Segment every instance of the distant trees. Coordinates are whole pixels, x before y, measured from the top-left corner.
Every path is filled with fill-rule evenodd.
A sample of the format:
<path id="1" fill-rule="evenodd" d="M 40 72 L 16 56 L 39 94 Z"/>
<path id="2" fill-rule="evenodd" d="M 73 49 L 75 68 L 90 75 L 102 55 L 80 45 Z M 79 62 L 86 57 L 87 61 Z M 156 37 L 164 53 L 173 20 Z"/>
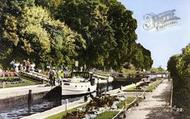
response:
<path id="1" fill-rule="evenodd" d="M 19 0 L 5 0 L 5 2 L 0 2 L 0 14 L 2 15 L 0 25 L 0 44 L 4 47 L 1 47 L 0 60 L 2 63 L 7 65 L 12 59 L 21 60 L 28 57 L 38 65 L 42 66 L 49 64 L 56 66 L 64 65 L 72 67 L 76 59 L 82 65 L 86 64 L 88 68 L 96 67 L 102 69 L 108 68 L 119 69 L 126 63 L 132 64 L 139 69 L 149 69 L 152 65 L 151 53 L 140 44 L 136 43 L 137 36 L 135 30 L 137 27 L 137 21 L 132 16 L 132 12 L 126 9 L 121 3 L 114 0 L 109 1 L 95 0 Z"/>
<path id="2" fill-rule="evenodd" d="M 163 69 L 160 65 L 159 67 L 153 67 L 149 70 L 153 73 L 163 73 L 167 70 Z"/>

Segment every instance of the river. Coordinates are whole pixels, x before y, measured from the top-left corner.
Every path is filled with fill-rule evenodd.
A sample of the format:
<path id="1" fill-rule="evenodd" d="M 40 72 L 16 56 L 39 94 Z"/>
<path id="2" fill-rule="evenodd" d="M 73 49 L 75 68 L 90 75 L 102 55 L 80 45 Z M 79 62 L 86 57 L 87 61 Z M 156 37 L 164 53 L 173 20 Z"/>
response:
<path id="1" fill-rule="evenodd" d="M 81 100 L 79 99 L 84 98 L 84 96 L 79 96 L 81 97 L 62 97 L 62 99 L 60 100 L 50 100 L 40 99 L 33 102 L 31 106 L 31 110 L 32 111 L 28 112 L 28 105 L 26 104 L 18 105 L 15 107 L 8 108 L 3 110 L 0 110 L 0 119 L 2 118 L 3 119 L 18 119 L 24 116 L 29 116 L 29 115 L 45 111 L 57 106 L 64 105 L 66 103 L 66 99 L 68 99 L 68 102 L 72 102 L 77 100 Z M 119 84 L 111 83 L 109 84 L 100 84 L 100 86 L 99 87 L 102 92 L 106 92 L 105 91 L 114 89 L 120 87 L 122 85 L 127 85 L 125 84 Z"/>

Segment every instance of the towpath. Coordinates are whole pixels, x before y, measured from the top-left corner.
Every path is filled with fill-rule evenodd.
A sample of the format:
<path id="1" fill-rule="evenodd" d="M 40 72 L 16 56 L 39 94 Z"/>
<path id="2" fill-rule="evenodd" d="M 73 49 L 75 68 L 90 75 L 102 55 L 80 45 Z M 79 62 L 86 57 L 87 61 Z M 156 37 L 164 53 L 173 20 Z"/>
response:
<path id="1" fill-rule="evenodd" d="M 172 115 L 169 104 L 170 100 L 172 84 L 172 81 L 170 81 L 167 79 L 165 79 L 150 95 L 149 95 L 145 97 L 147 98 L 140 103 L 139 102 L 139 106 L 131 108 L 130 110 L 126 111 L 125 116 L 126 114 L 126 119 L 174 119 L 174 117 L 172 117 Z"/>
<path id="2" fill-rule="evenodd" d="M 6 88 L 4 88 L 0 89 L 0 100 L 3 99 L 9 98 L 13 97 L 20 96 L 28 94 L 29 90 L 32 90 L 33 95 L 34 93 L 38 93 L 50 91 L 53 87 L 48 86 L 47 88 L 45 85 L 46 84 L 42 84 L 40 85 L 24 86 L 20 87 Z"/>

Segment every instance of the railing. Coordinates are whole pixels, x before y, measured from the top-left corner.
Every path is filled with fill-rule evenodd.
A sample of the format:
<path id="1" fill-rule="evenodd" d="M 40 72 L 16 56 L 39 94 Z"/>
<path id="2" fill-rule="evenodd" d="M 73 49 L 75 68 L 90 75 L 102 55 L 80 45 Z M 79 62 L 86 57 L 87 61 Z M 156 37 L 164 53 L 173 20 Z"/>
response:
<path id="1" fill-rule="evenodd" d="M 47 76 L 44 75 L 36 72 L 20 72 L 19 74 L 20 76 L 24 76 L 28 77 L 41 81 L 49 81 Z"/>
<path id="2" fill-rule="evenodd" d="M 120 119 L 121 116 L 125 117 L 125 113 L 124 112 L 128 110 L 131 106 L 137 102 L 138 104 L 138 100 L 140 96 L 141 97 L 145 98 L 145 89 L 142 94 L 138 96 L 136 96 L 136 98 L 129 104 L 128 105 L 126 109 L 125 110 L 125 106 L 121 107 L 123 108 L 111 119 Z M 124 113 L 123 115 L 121 114 Z"/>

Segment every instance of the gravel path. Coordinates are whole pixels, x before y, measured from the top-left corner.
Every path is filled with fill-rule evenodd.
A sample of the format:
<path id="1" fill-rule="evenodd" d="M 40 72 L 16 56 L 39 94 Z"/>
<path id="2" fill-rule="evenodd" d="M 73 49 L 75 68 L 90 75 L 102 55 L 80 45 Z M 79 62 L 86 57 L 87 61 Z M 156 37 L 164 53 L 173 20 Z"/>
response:
<path id="1" fill-rule="evenodd" d="M 139 102 L 139 106 L 135 107 L 132 108 L 125 113 L 126 115 L 126 119 L 174 119 L 170 110 L 169 105 L 171 90 L 171 81 L 168 81 L 166 78 L 151 94 L 147 96 L 145 100 L 140 103 Z"/>

